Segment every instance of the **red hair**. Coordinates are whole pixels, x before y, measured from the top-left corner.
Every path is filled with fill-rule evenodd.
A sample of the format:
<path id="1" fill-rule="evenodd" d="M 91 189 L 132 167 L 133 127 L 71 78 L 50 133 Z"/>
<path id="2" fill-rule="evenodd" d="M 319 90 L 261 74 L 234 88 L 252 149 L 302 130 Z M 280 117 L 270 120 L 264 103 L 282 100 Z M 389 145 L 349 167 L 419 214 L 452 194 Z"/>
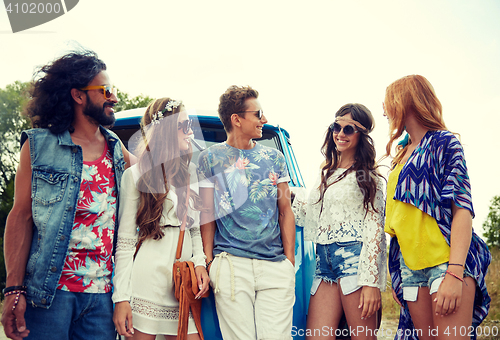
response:
<path id="1" fill-rule="evenodd" d="M 388 86 L 386 90 L 385 103 L 385 108 L 390 124 L 390 139 L 386 147 L 386 156 L 389 156 L 392 145 L 395 140 L 400 137 L 405 129 L 405 123 L 408 113 L 412 112 L 415 116 L 419 124 L 431 131 L 442 130 L 448 130 L 444 122 L 442 115 L 442 106 L 436 95 L 433 87 L 427 79 L 420 75 L 410 75 L 397 80 Z M 398 163 L 405 153 L 405 148 L 399 148 L 395 157 L 393 163 Z"/>

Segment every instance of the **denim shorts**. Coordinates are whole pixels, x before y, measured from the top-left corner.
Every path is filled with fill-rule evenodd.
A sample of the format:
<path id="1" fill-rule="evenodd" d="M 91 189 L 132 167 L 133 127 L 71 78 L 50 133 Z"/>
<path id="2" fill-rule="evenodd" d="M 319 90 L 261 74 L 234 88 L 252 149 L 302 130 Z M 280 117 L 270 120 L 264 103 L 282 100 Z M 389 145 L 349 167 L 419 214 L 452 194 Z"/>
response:
<path id="1" fill-rule="evenodd" d="M 329 244 L 316 244 L 316 270 L 314 275 L 313 286 L 311 292 L 314 295 L 321 281 L 333 283 L 338 283 L 339 279 L 344 278 L 341 282 L 341 287 L 344 295 L 350 294 L 361 287 L 357 287 L 357 278 L 359 259 L 362 247 L 362 242 L 358 241 L 352 241 L 348 242 L 337 242 Z"/>
<path id="2" fill-rule="evenodd" d="M 431 295 L 437 292 L 440 285 L 444 278 L 448 266 L 448 262 L 432 267 L 430 267 L 419 270 L 412 270 L 408 267 L 406 265 L 402 256 L 400 256 L 400 265 L 404 300 L 413 302 L 417 300 L 418 292 L 418 287 L 429 287 L 430 289 L 429 294 Z M 464 270 L 464 276 L 473 276 L 466 270 Z"/>

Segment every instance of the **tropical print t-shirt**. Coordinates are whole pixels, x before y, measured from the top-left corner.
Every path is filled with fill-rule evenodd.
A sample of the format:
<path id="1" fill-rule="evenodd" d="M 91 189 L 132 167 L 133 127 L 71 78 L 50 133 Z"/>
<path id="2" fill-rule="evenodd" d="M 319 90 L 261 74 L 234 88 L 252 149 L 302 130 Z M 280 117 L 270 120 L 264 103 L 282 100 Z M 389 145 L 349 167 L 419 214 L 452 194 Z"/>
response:
<path id="1" fill-rule="evenodd" d="M 201 153 L 198 160 L 198 170 L 200 182 L 200 188 L 214 188 L 215 217 L 217 226 L 214 239 L 214 256 L 224 251 L 240 257 L 279 261 L 285 259 L 278 220 L 277 198 L 278 198 L 277 183 L 289 182 L 289 176 L 284 157 L 280 151 L 256 143 L 252 149 L 246 150 L 238 149 L 230 146 L 225 142 L 210 147 Z"/>
<path id="2" fill-rule="evenodd" d="M 111 283 L 112 263 L 111 259 L 115 224 L 116 195 L 114 174 L 111 154 L 105 142 L 106 146 L 102 156 L 98 160 L 91 162 L 83 162 L 82 178 L 74 223 L 70 238 L 69 249 L 57 289 L 74 292 L 99 293 L 106 293 L 111 291 Z"/>

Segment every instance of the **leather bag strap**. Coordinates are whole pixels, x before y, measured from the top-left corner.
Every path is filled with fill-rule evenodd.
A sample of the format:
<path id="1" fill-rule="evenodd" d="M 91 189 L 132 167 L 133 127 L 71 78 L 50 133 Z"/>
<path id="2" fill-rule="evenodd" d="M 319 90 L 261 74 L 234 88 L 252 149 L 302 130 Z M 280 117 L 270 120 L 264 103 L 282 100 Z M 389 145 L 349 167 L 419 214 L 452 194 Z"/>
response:
<path id="1" fill-rule="evenodd" d="M 179 236 L 176 253 L 176 262 L 180 259 L 182 251 L 184 237 L 186 224 L 188 208 L 189 208 L 190 184 L 189 186 L 190 181 L 190 177 L 188 175 L 188 182 L 186 196 L 186 203 L 185 201 L 186 207 L 186 211 L 183 217 L 179 232 Z"/>

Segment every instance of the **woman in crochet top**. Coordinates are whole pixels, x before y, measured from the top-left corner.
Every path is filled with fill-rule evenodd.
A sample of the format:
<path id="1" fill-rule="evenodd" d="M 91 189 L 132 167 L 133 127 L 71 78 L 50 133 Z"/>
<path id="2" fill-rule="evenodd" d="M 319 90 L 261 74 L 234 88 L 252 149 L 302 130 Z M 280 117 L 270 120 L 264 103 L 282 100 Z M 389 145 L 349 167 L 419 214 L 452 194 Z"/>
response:
<path id="1" fill-rule="evenodd" d="M 376 170 L 374 145 L 369 133 L 373 130 L 374 121 L 370 111 L 362 104 L 348 104 L 341 107 L 335 115 L 335 120 L 327 130 L 321 153 L 326 157 L 320 167 L 318 179 L 306 201 L 296 197 L 293 205 L 297 224 L 305 227 L 305 239 L 316 243 L 316 270 L 312 287 L 307 321 L 308 339 L 332 339 L 344 312 L 350 329 L 364 329 L 356 335 L 358 339 L 375 339 L 374 331 L 379 323 L 377 310 L 381 307 L 381 290 L 385 290 L 386 280 L 386 244 L 384 230 L 384 181 Z"/>

